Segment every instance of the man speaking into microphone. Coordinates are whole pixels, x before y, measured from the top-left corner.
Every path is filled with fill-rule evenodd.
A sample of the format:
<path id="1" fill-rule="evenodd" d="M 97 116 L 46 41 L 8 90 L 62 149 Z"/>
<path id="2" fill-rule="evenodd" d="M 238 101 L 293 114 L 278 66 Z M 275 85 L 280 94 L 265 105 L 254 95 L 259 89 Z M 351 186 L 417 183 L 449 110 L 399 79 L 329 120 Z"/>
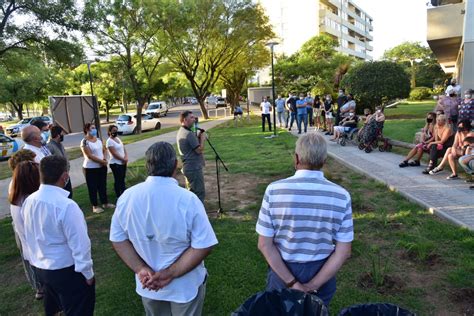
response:
<path id="1" fill-rule="evenodd" d="M 206 138 L 204 130 L 197 128 L 197 117 L 195 117 L 191 111 L 183 111 L 180 115 L 181 126 L 177 134 L 177 143 L 178 149 L 183 165 L 182 171 L 185 177 L 187 189 L 196 194 L 199 199 L 204 203 L 205 195 L 205 188 L 203 172 L 202 168 L 203 168 L 205 164 L 203 156 L 205 142 Z M 193 124 L 195 128 L 195 134 L 192 130 Z"/>

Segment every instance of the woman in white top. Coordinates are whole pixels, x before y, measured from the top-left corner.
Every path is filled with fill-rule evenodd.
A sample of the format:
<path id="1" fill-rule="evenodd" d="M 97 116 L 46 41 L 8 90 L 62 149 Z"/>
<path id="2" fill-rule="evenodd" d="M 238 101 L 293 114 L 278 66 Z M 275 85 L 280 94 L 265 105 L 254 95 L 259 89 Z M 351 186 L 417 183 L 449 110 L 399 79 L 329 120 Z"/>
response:
<path id="1" fill-rule="evenodd" d="M 24 227 L 23 220 L 20 213 L 21 208 L 24 201 L 28 196 L 38 190 L 40 183 L 39 168 L 38 164 L 28 158 L 27 156 L 23 155 L 26 159 L 20 162 L 13 167 L 13 175 L 9 190 L 9 199 L 12 222 L 18 247 L 21 255 L 26 276 L 33 289 L 36 290 L 35 299 L 43 299 L 43 293 L 42 286 L 34 270 L 29 261 L 29 256 L 25 246 L 26 242 L 24 236 Z"/>
<path id="2" fill-rule="evenodd" d="M 109 165 L 112 170 L 114 177 L 114 188 L 117 199 L 119 198 L 121 194 L 125 191 L 125 180 L 128 158 L 126 150 L 122 142 L 118 136 L 118 128 L 114 125 L 110 125 L 108 129 L 108 133 L 109 137 L 106 142 L 106 146 L 108 150 L 110 159 L 109 161 Z"/>
<path id="3" fill-rule="evenodd" d="M 89 194 L 89 198 L 92 205 L 94 213 L 101 213 L 105 210 L 98 205 L 97 192 L 104 208 L 113 208 L 115 205 L 108 203 L 107 193 L 106 192 L 107 166 L 108 162 L 105 156 L 106 153 L 101 140 L 97 136 L 97 131 L 95 127 L 92 123 L 86 123 L 84 127 L 84 132 L 85 136 L 81 142 L 80 146 L 84 156 L 83 169 Z"/>

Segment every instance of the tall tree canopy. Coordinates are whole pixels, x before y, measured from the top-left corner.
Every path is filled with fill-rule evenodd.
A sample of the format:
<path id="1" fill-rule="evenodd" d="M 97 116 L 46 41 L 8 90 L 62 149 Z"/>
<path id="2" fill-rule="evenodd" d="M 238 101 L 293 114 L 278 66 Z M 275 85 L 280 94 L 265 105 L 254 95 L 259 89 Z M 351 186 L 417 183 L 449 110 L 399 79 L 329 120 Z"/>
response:
<path id="1" fill-rule="evenodd" d="M 81 15 L 75 0 L 2 0 L 0 3 L 1 8 L 0 15 L 0 58 L 8 51 L 14 49 L 27 49 L 30 45 L 51 47 L 55 45 L 54 42 L 60 38 L 66 38 L 72 34 L 68 31 L 80 29 L 81 23 Z"/>
<path id="2" fill-rule="evenodd" d="M 199 102 L 204 118 L 208 117 L 204 102 L 205 98 L 220 77 L 223 70 L 232 65 L 240 55 L 244 53 L 250 46 L 266 42 L 273 34 L 267 18 L 260 7 L 251 0 L 204 0 L 200 1 L 190 0 L 162 0 L 155 8 L 165 35 L 164 37 L 168 60 L 175 66 L 176 70 L 182 72 L 189 81 L 195 95 Z"/>
<path id="3" fill-rule="evenodd" d="M 123 70 L 132 88 L 137 104 L 137 132 L 141 132 L 141 115 L 144 104 L 153 96 L 153 89 L 159 79 L 158 72 L 159 66 L 163 59 L 162 49 L 160 45 L 160 32 L 161 26 L 158 19 L 152 14 L 155 7 L 159 6 L 159 1 L 126 0 L 122 1 L 108 0 L 90 0 L 86 5 L 86 14 L 95 32 L 88 35 L 88 39 L 93 46 L 98 55 L 107 55 L 118 56 L 122 63 Z"/>
<path id="4" fill-rule="evenodd" d="M 423 85 L 427 85 L 432 86 L 435 81 L 442 80 L 445 76 L 440 66 L 439 66 L 433 53 L 429 47 L 424 46 L 419 42 L 411 42 L 407 41 L 390 49 L 385 51 L 383 57 L 384 59 L 394 61 L 403 65 L 407 70 L 410 75 L 410 84 L 412 89 L 418 85 L 417 80 L 422 78 L 423 82 Z M 431 78 L 432 82 L 430 84 L 429 82 Z"/>

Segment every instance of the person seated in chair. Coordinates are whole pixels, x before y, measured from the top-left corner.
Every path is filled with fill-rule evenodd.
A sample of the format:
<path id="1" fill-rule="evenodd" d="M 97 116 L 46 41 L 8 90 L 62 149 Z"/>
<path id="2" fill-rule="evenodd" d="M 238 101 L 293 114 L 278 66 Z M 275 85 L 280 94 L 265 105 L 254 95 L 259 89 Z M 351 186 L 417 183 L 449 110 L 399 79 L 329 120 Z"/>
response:
<path id="1" fill-rule="evenodd" d="M 331 139 L 331 141 L 338 141 L 342 134 L 348 132 L 352 129 L 357 127 L 357 124 L 359 119 L 355 112 L 349 112 L 348 116 L 341 120 L 341 125 L 337 126 L 334 127 L 334 138 Z"/>
<path id="2" fill-rule="evenodd" d="M 467 173 L 470 175 L 470 180 L 469 178 L 468 182 L 472 182 L 472 177 L 474 173 L 474 136 L 469 136 L 471 137 L 466 137 L 463 142 L 463 149 L 465 150 L 464 155 L 460 157 L 458 161 L 461 166 L 465 171 Z M 473 189 L 474 189 L 474 185 L 472 185 L 468 188 Z"/>

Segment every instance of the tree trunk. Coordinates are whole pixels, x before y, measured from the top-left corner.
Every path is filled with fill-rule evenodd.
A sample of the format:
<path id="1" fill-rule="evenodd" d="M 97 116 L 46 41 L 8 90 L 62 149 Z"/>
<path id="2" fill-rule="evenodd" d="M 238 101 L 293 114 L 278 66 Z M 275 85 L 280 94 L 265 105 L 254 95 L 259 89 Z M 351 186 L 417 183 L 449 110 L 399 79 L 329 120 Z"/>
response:
<path id="1" fill-rule="evenodd" d="M 205 97 L 202 97 L 202 96 L 198 98 L 198 100 L 200 107 L 203 118 L 207 120 L 208 119 L 209 119 L 208 113 L 205 104 Z"/>
<path id="2" fill-rule="evenodd" d="M 109 103 L 107 100 L 105 104 L 106 110 L 106 122 L 109 123 L 109 112 L 110 110 Z"/>
<path id="3" fill-rule="evenodd" d="M 10 101 L 11 105 L 12 105 L 12 109 L 14 109 L 18 115 L 18 119 L 21 120 L 23 119 L 23 113 L 22 115 L 23 108 L 23 104 L 21 103 L 15 103 L 14 101 Z"/>

